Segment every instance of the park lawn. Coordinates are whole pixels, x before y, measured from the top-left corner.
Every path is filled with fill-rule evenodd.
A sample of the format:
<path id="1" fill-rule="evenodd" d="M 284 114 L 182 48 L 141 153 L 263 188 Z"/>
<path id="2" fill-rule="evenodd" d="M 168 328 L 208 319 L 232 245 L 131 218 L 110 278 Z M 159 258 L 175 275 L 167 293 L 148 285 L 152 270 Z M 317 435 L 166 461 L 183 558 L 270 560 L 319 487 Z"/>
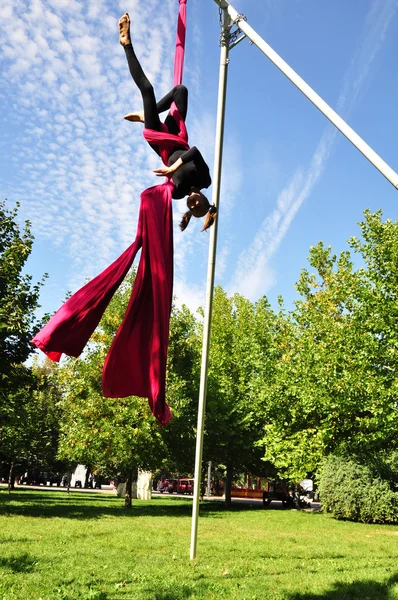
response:
<path id="1" fill-rule="evenodd" d="M 398 599 L 398 526 L 377 526 L 335 521 L 327 515 L 293 510 L 251 509 L 241 505 L 227 512 L 221 503 L 205 502 L 201 506 L 197 560 L 189 561 L 191 501 L 167 497 L 156 498 L 149 502 L 135 501 L 132 511 L 124 510 L 121 499 L 109 494 L 72 492 L 69 497 L 65 492 L 24 490 L 14 491 L 9 499 L 5 490 L 0 490 L 0 600 L 73 600 L 183 600 L 187 599 L 288 600 L 387 600 Z"/>

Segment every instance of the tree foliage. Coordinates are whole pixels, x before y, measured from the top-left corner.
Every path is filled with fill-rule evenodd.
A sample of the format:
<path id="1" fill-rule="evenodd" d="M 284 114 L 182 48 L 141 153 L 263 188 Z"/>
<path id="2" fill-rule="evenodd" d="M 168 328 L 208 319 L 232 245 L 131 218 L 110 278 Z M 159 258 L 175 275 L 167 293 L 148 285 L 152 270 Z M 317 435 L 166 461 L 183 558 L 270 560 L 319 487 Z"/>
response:
<path id="1" fill-rule="evenodd" d="M 167 401 L 171 406 L 173 418 L 162 430 L 162 436 L 167 452 L 164 464 L 168 471 L 192 474 L 194 469 L 194 462 L 198 400 L 201 358 L 201 345 L 200 326 L 197 319 L 185 305 L 180 308 L 173 306 L 171 317 L 166 383 Z"/>
<path id="2" fill-rule="evenodd" d="M 234 475 L 246 471 L 261 475 L 266 465 L 261 461 L 262 453 L 256 444 L 264 427 L 264 411 L 261 405 L 260 391 L 273 376 L 274 356 L 275 315 L 265 298 L 253 303 L 237 294 L 230 298 L 221 287 L 217 287 L 214 294 L 208 382 L 204 453 L 205 458 L 225 467 L 226 475 L 226 501 L 230 502 L 230 486 Z"/>
<path id="3" fill-rule="evenodd" d="M 285 309 L 281 299 L 279 312 L 272 310 L 265 296 L 254 303 L 238 295 L 230 297 L 218 286 L 214 294 L 203 458 L 224 469 L 227 480 L 227 501 L 233 475 L 244 471 L 262 475 L 276 469 L 280 477 L 296 481 L 315 473 L 326 455 L 350 456 L 398 479 L 396 463 L 398 415 L 397 393 L 398 341 L 398 222 L 383 221 L 382 214 L 365 211 L 360 237 L 349 239 L 349 250 L 337 255 L 321 242 L 310 249 L 309 268 L 303 269 L 296 287 L 301 297 L 290 312 Z M 145 401 L 139 398 L 105 399 L 101 389 L 101 372 L 105 356 L 124 314 L 135 273 L 124 283 L 112 301 L 83 356 L 77 360 L 67 360 L 58 370 L 47 364 L 32 370 L 22 364 L 31 352 L 29 341 L 38 325 L 34 315 L 42 282 L 32 285 L 32 279 L 22 271 L 34 243 L 28 221 L 22 232 L 16 222 L 18 208 L 10 212 L 0 203 L 0 369 L 1 381 L 0 404 L 3 461 L 51 461 L 58 442 L 57 420 L 62 420 L 59 456 L 70 463 L 82 461 L 98 473 L 129 476 L 136 468 L 193 472 L 201 357 L 202 319 L 185 307 L 172 309 L 167 376 L 167 398 L 175 418 L 163 429 L 153 418 Z"/>
<path id="4" fill-rule="evenodd" d="M 57 380 L 55 366 L 47 359 L 44 364 L 35 363 L 32 368 L 28 368 L 23 365 L 14 366 L 13 375 L 18 382 L 9 393 L 3 411 L 3 424 L 1 432 L 0 462 L 7 465 L 13 463 L 15 471 L 20 474 L 28 469 L 59 470 L 56 457 L 58 448 L 59 424 L 62 418 L 60 407 L 60 391 Z"/>
<path id="5" fill-rule="evenodd" d="M 30 224 L 27 220 L 22 231 L 17 221 L 19 204 L 12 210 L 8 210 L 4 201 L 0 205 L 0 437 L 1 441 L 0 462 L 4 465 L 26 465 L 39 462 L 44 459 L 44 448 L 49 440 L 43 431 L 53 427 L 48 421 L 50 413 L 41 401 L 39 392 L 41 384 L 37 373 L 23 364 L 33 351 L 29 341 L 40 324 L 34 313 L 39 306 L 39 292 L 44 279 L 36 284 L 32 284 L 32 277 L 24 272 L 24 267 L 33 247 L 33 236 L 31 232 Z"/>
<path id="6" fill-rule="evenodd" d="M 381 213 L 372 214 L 366 212 L 364 221 L 360 223 L 362 239 L 352 238 L 348 243 L 364 264 L 356 270 L 351 252 L 342 252 L 339 257 L 321 243 L 311 249 L 309 261 L 315 272 L 302 271 L 297 287 L 302 298 L 291 313 L 281 318 L 279 346 L 283 354 L 277 365 L 277 376 L 268 394 L 267 409 L 267 424 L 263 441 L 266 458 L 274 463 L 282 474 L 298 480 L 316 470 L 323 456 L 337 452 L 354 454 L 368 460 L 383 448 L 397 448 L 396 434 L 398 423 L 397 400 L 397 354 L 398 306 L 397 302 L 398 266 L 398 222 L 382 222 Z"/>
<path id="7" fill-rule="evenodd" d="M 388 481 L 383 479 L 368 466 L 356 462 L 351 459 L 331 455 L 322 462 L 319 490 L 321 494 L 323 511 L 331 513 L 335 518 L 371 523 L 398 523 L 398 492 L 394 491 Z"/>
<path id="8" fill-rule="evenodd" d="M 23 272 L 26 262 L 32 250 L 33 240 L 30 223 L 26 221 L 22 231 L 17 222 L 19 203 L 14 210 L 7 210 L 5 202 L 0 202 L 0 357 L 0 373 L 2 381 L 2 390 L 7 386 L 7 378 L 14 365 L 23 363 L 34 350 L 29 342 L 39 324 L 34 312 L 39 306 L 39 297 L 40 289 L 44 279 L 36 284 L 32 284 L 32 276 Z"/>
<path id="9" fill-rule="evenodd" d="M 161 434 L 161 428 L 152 416 L 145 400 L 134 397 L 121 399 L 105 398 L 102 393 L 101 376 L 106 353 L 121 322 L 125 311 L 134 277 L 134 271 L 115 295 L 92 338 L 91 342 L 84 355 L 79 360 L 69 359 L 59 370 L 59 381 L 64 393 L 62 402 L 64 417 L 61 427 L 61 436 L 59 450 L 59 457 L 70 462 L 79 462 L 90 466 L 94 473 L 114 476 L 119 475 L 127 479 L 126 505 L 131 506 L 131 483 L 132 475 L 138 468 L 152 470 L 162 463 L 164 452 Z"/>
<path id="10" fill-rule="evenodd" d="M 272 311 L 266 297 L 254 303 L 238 295 L 229 298 L 221 286 L 215 289 L 209 364 L 204 449 L 203 459 L 224 468 L 227 479 L 227 497 L 233 475 L 245 471 L 259 475 L 273 472 L 270 465 L 283 477 L 296 481 L 315 473 L 324 457 L 332 453 L 350 454 L 368 462 L 397 447 L 397 354 L 398 224 L 382 220 L 382 215 L 365 212 L 365 221 L 360 224 L 362 237 L 349 240 L 350 250 L 337 255 L 321 243 L 310 249 L 309 269 L 303 269 L 297 287 L 301 297 L 291 312 L 286 311 L 281 300 L 279 312 Z M 200 369 L 202 322 L 185 307 L 172 311 L 167 380 L 167 396 L 175 417 L 166 428 L 159 429 L 150 416 L 142 400 L 130 399 L 120 403 L 103 399 L 100 388 L 100 365 L 124 311 L 127 289 L 116 297 L 94 337 L 94 343 L 82 361 L 68 364 L 70 375 L 65 397 L 70 404 L 70 431 L 64 426 L 65 438 L 64 453 L 75 457 L 87 454 L 85 461 L 100 465 L 105 455 L 107 464 L 166 467 L 181 472 L 192 472 Z M 138 451 L 133 461 L 131 454 L 132 446 Z M 143 458 L 147 449 L 154 460 Z M 77 436 L 80 422 L 85 424 Z"/>

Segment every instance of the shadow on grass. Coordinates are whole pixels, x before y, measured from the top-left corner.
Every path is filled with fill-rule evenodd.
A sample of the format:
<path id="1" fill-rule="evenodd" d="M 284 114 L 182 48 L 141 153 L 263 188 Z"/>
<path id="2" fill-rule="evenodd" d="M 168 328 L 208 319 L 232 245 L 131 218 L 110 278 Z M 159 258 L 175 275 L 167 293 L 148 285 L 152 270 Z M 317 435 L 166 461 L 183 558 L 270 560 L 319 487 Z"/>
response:
<path id="1" fill-rule="evenodd" d="M 151 597 L 155 600 L 184 600 L 188 599 L 192 597 L 195 591 L 194 589 L 186 587 L 179 589 L 175 587 L 169 591 L 162 591 L 154 593 Z"/>
<path id="2" fill-rule="evenodd" d="M 123 505 L 123 499 L 99 493 L 86 494 L 77 492 L 71 493 L 69 497 L 64 493 L 35 491 L 29 490 L 18 490 L 10 496 L 0 495 L 0 515 L 16 515 L 46 518 L 59 517 L 74 519 L 97 519 L 103 516 L 113 516 L 129 518 L 150 517 L 182 517 L 191 518 L 192 512 L 192 501 L 187 499 L 173 498 L 168 499 L 162 498 L 153 498 L 150 502 L 133 501 L 133 509 L 125 509 Z M 227 509 L 222 501 L 204 501 L 200 506 L 200 517 L 222 518 L 223 514 L 228 513 L 254 510 L 250 505 L 238 504 L 233 504 L 231 508 Z"/>
<path id="3" fill-rule="evenodd" d="M 110 596 L 106 592 L 89 587 L 84 589 L 80 586 L 76 586 L 73 579 L 70 584 L 64 584 L 60 587 L 56 588 L 51 596 L 44 596 L 50 600 L 109 600 Z M 112 595 L 112 600 L 129 600 L 128 596 L 119 598 Z"/>
<path id="4" fill-rule="evenodd" d="M 386 583 L 382 583 L 373 581 L 361 581 L 350 583 L 336 582 L 331 589 L 322 594 L 298 593 L 288 596 L 288 600 L 374 600 L 391 600 L 390 592 L 392 587 L 398 582 L 398 573 L 390 578 Z"/>
<path id="5" fill-rule="evenodd" d="M 17 556 L 12 556 L 7 558 L 3 557 L 0 557 L 0 569 L 10 570 L 13 573 L 28 573 L 33 571 L 37 563 L 37 560 L 26 553 L 24 553 Z"/>
<path id="6" fill-rule="evenodd" d="M 208 586 L 202 580 L 200 587 L 186 583 L 169 585 L 166 584 L 161 590 L 150 588 L 146 590 L 142 597 L 146 599 L 157 600 L 186 600 L 193 597 L 198 598 L 198 597 L 207 598 Z M 127 597 L 126 600 L 130 600 Z"/>
<path id="7" fill-rule="evenodd" d="M 0 545 L 3 544 L 14 544 L 17 540 L 18 542 L 19 543 L 28 543 L 32 541 L 31 538 L 25 537 L 19 537 L 17 538 L 9 536 L 9 537 L 0 538 Z"/>

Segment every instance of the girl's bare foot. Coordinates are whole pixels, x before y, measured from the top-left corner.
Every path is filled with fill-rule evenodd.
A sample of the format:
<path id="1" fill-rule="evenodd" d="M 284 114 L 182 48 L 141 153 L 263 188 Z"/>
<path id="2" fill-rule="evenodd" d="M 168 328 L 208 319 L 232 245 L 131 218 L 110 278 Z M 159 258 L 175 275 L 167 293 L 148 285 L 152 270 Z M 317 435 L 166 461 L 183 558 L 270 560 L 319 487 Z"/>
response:
<path id="1" fill-rule="evenodd" d="M 126 12 L 120 19 L 118 23 L 119 28 L 120 42 L 121 45 L 124 46 L 131 43 L 130 34 L 130 19 L 128 13 Z"/>
<path id="2" fill-rule="evenodd" d="M 140 122 L 144 123 L 144 111 L 142 110 L 140 111 L 136 111 L 128 114 L 124 116 L 124 119 L 133 122 Z"/>

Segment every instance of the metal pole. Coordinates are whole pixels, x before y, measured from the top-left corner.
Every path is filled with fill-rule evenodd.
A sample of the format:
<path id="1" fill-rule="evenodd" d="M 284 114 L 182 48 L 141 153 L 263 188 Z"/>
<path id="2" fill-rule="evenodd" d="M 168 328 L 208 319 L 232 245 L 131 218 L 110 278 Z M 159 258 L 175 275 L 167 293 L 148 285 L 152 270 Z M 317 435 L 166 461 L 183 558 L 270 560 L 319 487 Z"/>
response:
<path id="1" fill-rule="evenodd" d="M 231 6 L 227 0 L 214 0 L 223 9 L 227 11 L 232 20 L 237 24 L 239 28 L 284 74 L 341 132 L 387 179 L 398 190 L 398 174 L 373 150 L 302 78 L 255 32 L 235 9 Z"/>
<path id="2" fill-rule="evenodd" d="M 209 252 L 205 310 L 203 334 L 202 356 L 198 413 L 196 443 L 194 491 L 191 536 L 190 557 L 192 561 L 196 556 L 197 537 L 199 510 L 199 501 L 201 481 L 201 470 L 206 396 L 208 359 L 210 335 L 215 266 L 216 258 L 217 235 L 219 215 L 210 229 Z M 228 47 L 229 37 L 227 28 L 230 21 L 228 14 L 224 9 L 222 21 L 223 33 L 221 40 L 220 67 L 217 114 L 215 145 L 215 152 L 213 176 L 213 188 L 212 201 L 218 208 L 219 204 L 221 176 L 226 92 L 229 48 Z"/>
<path id="3" fill-rule="evenodd" d="M 207 486 L 207 496 L 210 497 L 211 493 L 211 470 L 212 464 L 210 460 L 208 463 Z"/>

